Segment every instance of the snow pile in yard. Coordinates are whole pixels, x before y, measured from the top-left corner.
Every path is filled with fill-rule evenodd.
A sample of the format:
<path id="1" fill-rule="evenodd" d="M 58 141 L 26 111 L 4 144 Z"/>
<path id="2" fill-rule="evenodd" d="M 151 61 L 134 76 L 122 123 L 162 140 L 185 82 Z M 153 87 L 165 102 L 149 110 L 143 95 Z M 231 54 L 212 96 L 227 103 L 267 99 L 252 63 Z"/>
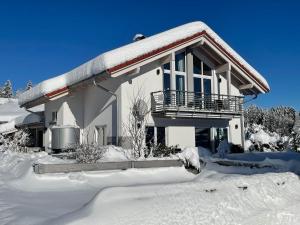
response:
<path id="1" fill-rule="evenodd" d="M 275 144 L 280 140 L 280 136 L 276 133 L 274 133 L 270 134 L 266 132 L 262 129 L 258 129 L 256 133 L 252 134 L 249 139 L 250 140 L 254 142 L 260 142 L 262 144 L 267 144 L 271 143 Z"/>
<path id="2" fill-rule="evenodd" d="M 175 155 L 179 157 L 179 159 L 181 159 L 186 165 L 190 165 L 192 166 L 198 170 L 200 170 L 200 164 L 198 150 L 196 147 L 188 147 L 186 148 L 185 148 L 179 153 Z"/>
<path id="3" fill-rule="evenodd" d="M 190 181 L 196 176 L 186 171 L 184 167 L 170 168 L 144 169 L 132 169 L 125 171 L 85 172 L 53 174 L 46 174 L 42 175 L 33 173 L 32 164 L 39 162 L 44 163 L 68 163 L 68 160 L 62 160 L 43 153 L 24 154 L 7 151 L 5 152 L 0 152 L 0 224 L 22 225 L 26 224 L 35 225 L 43 224 L 47 220 L 51 220 L 78 209 L 87 204 L 93 197 L 97 193 L 101 190 L 106 188 L 120 186 L 133 186 L 151 184 L 158 184 Z"/>
<path id="4" fill-rule="evenodd" d="M 172 225 L 176 224 L 195 225 L 267 225 L 300 224 L 299 208 L 300 204 L 300 182 L 298 176 L 289 172 L 274 173 L 270 167 L 267 171 L 263 169 L 254 169 L 238 167 L 223 167 L 209 162 L 199 175 L 194 175 L 188 172 L 183 168 L 133 169 L 122 171 L 88 172 L 38 175 L 32 172 L 32 163 L 38 162 L 51 163 L 55 162 L 68 163 L 68 161 L 54 158 L 45 153 L 25 154 L 16 153 L 8 151 L 0 154 L 0 218 L 1 224 L 21 225 L 25 224 L 36 225 L 86 225 L 105 224 L 155 225 L 159 224 Z M 285 160 L 294 159 L 300 162 L 300 153 L 298 157 L 292 153 L 265 153 L 257 154 L 249 153 L 248 155 L 236 154 L 231 156 L 241 159 L 262 159 L 268 156 L 272 160 Z M 206 155 L 204 148 L 199 150 L 201 156 Z M 195 150 L 190 149 L 186 152 L 191 152 Z"/>
<path id="5" fill-rule="evenodd" d="M 300 194 L 299 192 L 300 184 L 298 176 L 291 173 L 285 173 L 277 174 L 273 173 L 252 175 L 226 175 L 212 171 L 204 171 L 192 182 L 177 184 L 154 185 L 130 187 L 115 187 L 102 190 L 86 205 L 72 213 L 67 214 L 57 219 L 49 221 L 46 225 L 58 225 L 62 224 L 69 225 L 89 225 L 98 224 L 101 220 L 101 225 L 110 224 L 152 225 L 161 224 L 169 225 L 178 224 L 193 225 L 197 224 L 202 225 L 227 225 L 231 224 L 248 225 L 267 225 L 300 224 L 300 216 L 298 212 L 300 204 Z"/>
<path id="6" fill-rule="evenodd" d="M 130 150 L 124 149 L 120 147 L 118 147 L 111 145 L 110 147 L 109 145 L 107 150 L 104 154 L 103 159 L 102 157 L 101 161 L 119 161 L 130 160 L 132 159 Z"/>
<path id="7" fill-rule="evenodd" d="M 98 75 L 107 70 L 113 67 L 149 53 L 167 46 L 177 41 L 185 39 L 205 30 L 211 37 L 234 57 L 253 74 L 259 80 L 267 87 L 269 88 L 267 81 L 252 67 L 211 29 L 207 25 L 202 22 L 192 22 L 146 38 L 144 39 L 104 53 L 67 73 L 42 82 L 28 91 L 22 93 L 19 99 L 19 103 L 22 105 L 52 92 L 72 85 L 96 75 Z"/>
<path id="8" fill-rule="evenodd" d="M 0 97 L 0 105 L 3 104 L 7 103 L 11 98 L 6 98 Z"/>

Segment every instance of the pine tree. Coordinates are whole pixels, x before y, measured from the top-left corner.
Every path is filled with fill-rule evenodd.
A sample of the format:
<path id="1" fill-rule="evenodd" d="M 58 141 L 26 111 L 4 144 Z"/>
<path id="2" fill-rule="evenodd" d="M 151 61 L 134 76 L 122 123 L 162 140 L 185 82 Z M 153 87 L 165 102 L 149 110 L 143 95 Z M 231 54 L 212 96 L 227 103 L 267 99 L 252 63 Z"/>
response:
<path id="1" fill-rule="evenodd" d="M 26 86 L 26 90 L 25 88 L 26 91 L 31 89 L 33 86 L 33 84 L 31 80 L 29 80 Z"/>
<path id="2" fill-rule="evenodd" d="M 12 98 L 13 96 L 13 92 L 12 85 L 10 80 L 7 80 L 4 85 L 4 86 L 1 90 L 1 97 L 8 98 Z"/>

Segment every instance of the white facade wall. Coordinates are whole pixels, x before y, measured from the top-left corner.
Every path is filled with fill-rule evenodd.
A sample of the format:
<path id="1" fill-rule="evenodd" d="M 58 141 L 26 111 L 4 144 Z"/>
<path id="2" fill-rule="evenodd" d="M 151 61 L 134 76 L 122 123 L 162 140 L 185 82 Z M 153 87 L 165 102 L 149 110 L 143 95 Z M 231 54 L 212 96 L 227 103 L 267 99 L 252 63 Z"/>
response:
<path id="1" fill-rule="evenodd" d="M 85 90 L 84 95 L 84 104 L 83 102 L 84 110 L 84 140 L 91 142 L 95 141 L 96 127 L 100 127 L 105 126 L 106 128 L 107 143 L 111 144 L 115 142 L 118 131 L 120 125 L 118 117 L 121 111 L 118 112 L 119 107 L 116 105 L 120 103 L 120 80 L 114 79 L 115 80 L 106 81 L 99 83 L 104 87 L 109 90 L 110 90 L 118 96 L 117 98 L 110 93 L 96 86 L 92 86 Z"/>
<path id="2" fill-rule="evenodd" d="M 47 151 L 51 148 L 51 127 L 55 125 L 58 126 L 73 126 L 83 128 L 83 98 L 82 93 L 76 91 L 72 96 L 68 96 L 64 97 L 51 101 L 47 102 L 45 105 L 45 121 L 46 131 L 44 135 L 44 145 Z M 57 111 L 57 119 L 56 124 L 52 124 L 52 113 Z"/>
<path id="3" fill-rule="evenodd" d="M 195 145 L 195 127 L 191 126 L 187 127 L 183 126 L 170 126 L 166 128 L 166 144 L 169 146 L 174 146 L 178 145 L 179 148 L 188 147 L 194 147 Z"/>

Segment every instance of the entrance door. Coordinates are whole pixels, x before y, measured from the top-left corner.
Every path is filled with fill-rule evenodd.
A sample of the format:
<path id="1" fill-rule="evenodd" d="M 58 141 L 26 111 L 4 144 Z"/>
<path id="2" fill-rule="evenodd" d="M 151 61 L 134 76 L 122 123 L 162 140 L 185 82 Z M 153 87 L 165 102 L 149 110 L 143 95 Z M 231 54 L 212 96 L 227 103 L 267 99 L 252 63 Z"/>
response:
<path id="1" fill-rule="evenodd" d="M 195 131 L 195 139 L 196 147 L 203 147 L 209 149 L 211 148 L 211 144 L 210 139 L 211 141 L 210 132 L 210 128 L 197 128 L 196 126 Z"/>

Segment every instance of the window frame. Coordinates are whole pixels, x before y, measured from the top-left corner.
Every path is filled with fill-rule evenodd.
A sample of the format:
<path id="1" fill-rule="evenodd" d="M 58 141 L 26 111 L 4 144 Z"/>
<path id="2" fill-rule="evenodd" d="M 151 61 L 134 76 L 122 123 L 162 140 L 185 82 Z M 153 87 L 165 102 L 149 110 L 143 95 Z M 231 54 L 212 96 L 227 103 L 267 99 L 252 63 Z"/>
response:
<path id="1" fill-rule="evenodd" d="M 193 53 L 193 57 L 197 57 L 201 62 L 201 74 L 198 74 L 194 73 L 194 69 L 193 72 L 193 78 L 200 78 L 201 80 L 201 93 L 204 94 L 204 79 L 208 79 L 211 80 L 211 91 L 210 95 L 212 92 L 212 85 L 213 87 L 212 79 L 213 81 L 212 76 L 213 78 L 212 74 L 212 70 L 214 70 L 208 65 L 206 64 L 208 63 L 203 62 L 203 60 L 198 57 L 195 53 Z M 204 63 L 209 67 L 211 68 L 211 75 L 204 74 L 204 68 L 203 70 L 204 66 L 203 67 Z"/>

